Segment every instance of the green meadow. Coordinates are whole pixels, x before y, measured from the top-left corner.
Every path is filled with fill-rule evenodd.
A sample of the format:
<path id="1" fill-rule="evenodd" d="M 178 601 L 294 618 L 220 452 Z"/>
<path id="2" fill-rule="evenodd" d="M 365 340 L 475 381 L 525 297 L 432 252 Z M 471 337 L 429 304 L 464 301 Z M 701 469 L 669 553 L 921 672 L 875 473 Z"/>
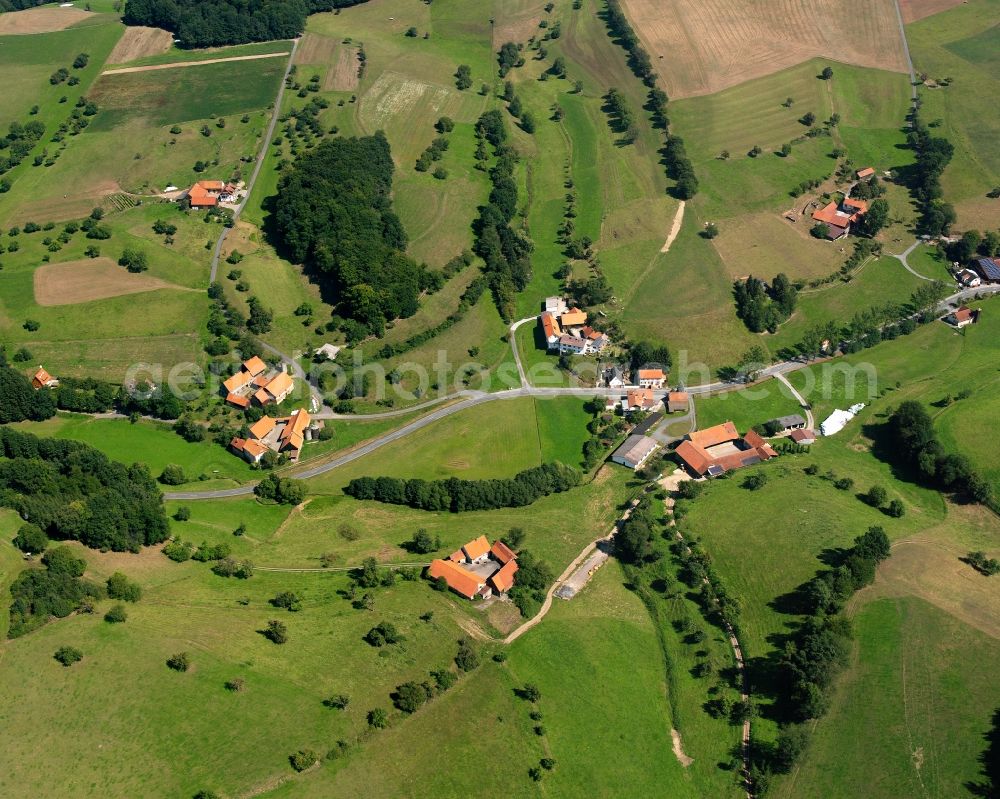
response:
<path id="1" fill-rule="evenodd" d="M 960 227 L 992 228 L 996 226 L 997 203 L 985 195 L 1000 183 L 1000 124 L 993 100 L 1000 88 L 1000 77 L 996 71 L 1000 6 L 995 0 L 975 0 L 907 26 L 906 30 L 916 70 L 934 83 L 920 89 L 923 118 L 941 126 L 936 130 L 955 146 L 955 156 L 941 178 L 945 197 L 957 207 Z M 944 79 L 951 79 L 947 86 L 940 86 Z"/>
<path id="2" fill-rule="evenodd" d="M 856 639 L 854 661 L 838 685 L 833 711 L 816 725 L 810 751 L 801 769 L 775 792 L 779 797 L 828 797 L 830 784 L 838 785 L 848 795 L 894 797 L 902 794 L 936 797 L 958 796 L 981 779 L 979 757 L 986 744 L 984 739 L 1000 695 L 992 676 L 1000 649 L 999 642 L 916 597 L 877 600 L 863 606 L 855 617 Z"/>

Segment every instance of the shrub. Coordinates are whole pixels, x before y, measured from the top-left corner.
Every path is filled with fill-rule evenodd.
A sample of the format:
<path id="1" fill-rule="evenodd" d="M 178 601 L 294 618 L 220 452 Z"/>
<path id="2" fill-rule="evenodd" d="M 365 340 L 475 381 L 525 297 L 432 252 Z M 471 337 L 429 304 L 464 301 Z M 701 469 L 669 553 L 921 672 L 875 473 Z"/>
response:
<path id="1" fill-rule="evenodd" d="M 174 519 L 178 521 L 185 521 L 189 520 L 191 514 L 190 509 L 186 506 L 179 506 L 174 515 Z"/>
<path id="2" fill-rule="evenodd" d="M 173 655 L 167 659 L 166 664 L 170 669 L 181 672 L 185 672 L 189 670 L 190 666 L 190 659 L 187 652 L 181 652 Z"/>
<path id="3" fill-rule="evenodd" d="M 116 603 L 109 608 L 104 617 L 104 621 L 111 623 L 124 623 L 127 619 L 127 612 L 125 606 L 120 603 Z"/>
<path id="4" fill-rule="evenodd" d="M 141 588 L 137 583 L 130 581 L 123 573 L 116 572 L 107 579 L 107 593 L 110 598 L 131 602 L 137 602 L 141 598 L 142 592 Z"/>
<path id="5" fill-rule="evenodd" d="M 287 626 L 283 623 L 277 620 L 269 620 L 263 635 L 275 644 L 283 644 L 287 642 L 288 638 Z"/>
<path id="6" fill-rule="evenodd" d="M 337 694 L 327 699 L 323 700 L 323 704 L 329 708 L 340 709 L 342 710 L 348 707 L 350 700 L 346 694 Z"/>
<path id="7" fill-rule="evenodd" d="M 388 644 L 393 644 L 401 642 L 405 638 L 398 631 L 396 627 L 390 622 L 382 622 L 369 630 L 364 636 L 364 640 L 372 646 L 378 648 Z"/>
<path id="8" fill-rule="evenodd" d="M 83 654 L 81 650 L 71 646 L 62 646 L 54 653 L 54 659 L 61 663 L 64 667 L 68 667 L 83 659 Z"/>
<path id="9" fill-rule="evenodd" d="M 270 604 L 275 607 L 283 608 L 291 612 L 296 612 L 301 610 L 301 598 L 293 592 L 289 591 L 282 591 L 270 600 Z"/>
<path id="10" fill-rule="evenodd" d="M 291 765 L 296 771 L 300 772 L 309 768 L 319 761 L 319 757 L 317 753 L 309 749 L 302 749 L 289 756 L 289 760 Z"/>
<path id="11" fill-rule="evenodd" d="M 383 708 L 374 708 L 367 713 L 367 720 L 370 727 L 377 729 L 382 729 L 388 726 L 388 714 Z"/>
<path id="12" fill-rule="evenodd" d="M 162 551 L 167 557 L 176 562 L 183 562 L 190 559 L 194 552 L 194 546 L 189 542 L 178 540 L 174 540 L 169 542 L 164 546 Z"/>
<path id="13" fill-rule="evenodd" d="M 245 680 L 241 677 L 237 677 L 226 681 L 225 686 L 226 690 L 232 692 L 242 692 L 245 687 Z"/>
<path id="14" fill-rule="evenodd" d="M 22 552 L 35 554 L 43 552 L 47 547 L 49 542 L 47 536 L 43 530 L 34 524 L 24 524 L 18 530 L 13 542 L 15 546 Z"/>
<path id="15" fill-rule="evenodd" d="M 466 672 L 471 671 L 478 667 L 480 661 L 479 656 L 469 640 L 464 638 L 459 641 L 459 648 L 454 660 L 459 669 Z"/>

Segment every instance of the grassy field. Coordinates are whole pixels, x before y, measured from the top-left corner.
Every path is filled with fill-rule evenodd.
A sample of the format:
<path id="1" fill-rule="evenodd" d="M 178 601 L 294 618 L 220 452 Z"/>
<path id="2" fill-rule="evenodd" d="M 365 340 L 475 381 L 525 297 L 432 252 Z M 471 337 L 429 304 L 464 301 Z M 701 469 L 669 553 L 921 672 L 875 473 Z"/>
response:
<path id="1" fill-rule="evenodd" d="M 729 420 L 733 421 L 740 432 L 744 433 L 755 425 L 760 424 L 777 417 L 801 412 L 798 402 L 783 384 L 773 378 L 759 386 L 705 397 L 695 397 L 695 405 L 699 429 L 703 429 Z"/>
<path id="2" fill-rule="evenodd" d="M 83 231 L 75 232 L 57 253 L 50 253 L 43 242 L 62 233 L 62 226 L 16 237 L 20 249 L 5 256 L 0 281 L 0 335 L 13 347 L 25 346 L 53 374 L 98 377 L 120 383 L 128 367 L 139 362 L 162 364 L 167 371 L 178 363 L 202 361 L 199 342 L 209 304 L 200 288 L 207 284 L 207 271 L 203 263 L 205 241 L 217 228 L 208 229 L 198 217 L 181 215 L 171 206 L 147 205 L 108 215 L 101 223 L 111 231 L 111 239 L 97 242 L 85 238 Z M 150 268 L 144 275 L 162 280 L 167 287 L 139 294 L 43 307 L 35 301 L 34 274 L 40 262 L 47 259 L 52 264 L 87 261 L 83 250 L 97 243 L 102 257 L 117 260 L 126 247 L 137 247 L 146 253 Z M 172 246 L 151 232 L 151 224 L 161 217 L 178 227 Z M 22 328 L 27 318 L 40 322 L 39 330 L 32 332 Z M 125 283 L 126 270 L 116 266 Z M 116 293 L 114 285 L 109 285 L 108 294 Z"/>
<path id="3" fill-rule="evenodd" d="M 996 66 L 1000 4 L 994 0 L 975 0 L 906 27 L 915 68 L 934 82 L 948 77 L 954 81 L 945 88 L 921 88 L 922 116 L 930 122 L 940 120 L 939 134 L 945 136 L 956 148 L 954 158 L 942 176 L 942 186 L 946 197 L 957 207 L 960 227 L 995 227 L 998 202 L 984 195 L 1000 183 L 1000 123 L 991 100 L 1000 87 Z"/>
<path id="4" fill-rule="evenodd" d="M 485 780 L 497 780 L 520 796 L 606 796 L 664 792 L 680 797 L 735 795 L 735 789 L 724 781 L 710 782 L 693 768 L 686 772 L 670 752 L 670 713 L 663 681 L 663 668 L 654 630 L 641 603 L 622 587 L 620 570 L 613 563 L 599 571 L 584 593 L 569 603 L 558 603 L 542 627 L 516 641 L 504 666 L 489 665 L 471 679 L 467 692 L 432 706 L 386 735 L 385 744 L 403 755 L 386 763 L 379 748 L 372 747 L 335 774 L 325 769 L 297 784 L 284 786 L 272 796 L 324 796 L 361 791 L 370 796 L 449 795 L 456 791 L 480 789 Z M 528 681 L 540 687 L 542 698 L 536 707 L 543 715 L 544 736 L 531 734 L 530 706 L 515 696 L 513 691 Z M 527 769 L 544 756 L 555 758 L 556 768 L 536 786 L 527 779 Z M 443 727 L 453 732 L 456 742 L 445 750 L 433 744 Z M 463 769 L 455 771 L 450 764 L 477 759 L 484 764 L 472 774 Z M 629 680 L 607 680 L 607 673 L 630 672 Z M 502 773 L 493 777 L 493 769 L 502 762 Z"/>
<path id="5" fill-rule="evenodd" d="M 862 606 L 855 619 L 857 644 L 854 664 L 841 680 L 831 714 L 816 725 L 811 751 L 802 768 L 774 792 L 781 797 L 825 797 L 833 784 L 846 795 L 952 797 L 963 794 L 965 784 L 978 781 L 980 766 L 977 762 L 994 708 L 1000 703 L 1000 692 L 990 674 L 1000 652 L 1000 642 L 959 622 L 955 618 L 914 597 L 878 600 Z"/>
<path id="6" fill-rule="evenodd" d="M 1000 467 L 995 448 L 981 432 L 982 415 L 995 406 L 996 371 L 994 366 L 997 333 L 1000 323 L 991 303 L 986 302 L 978 324 L 959 334 L 940 322 L 929 324 L 908 337 L 884 343 L 844 360 L 845 365 L 865 367 L 865 372 L 856 372 L 857 380 L 852 381 L 850 371 L 841 369 L 839 360 L 833 369 L 823 364 L 790 374 L 789 379 L 813 405 L 819 422 L 835 407 L 845 407 L 853 402 L 869 402 L 872 397 L 882 397 L 865 413 L 879 414 L 904 399 L 918 399 L 928 406 L 942 441 L 949 450 L 964 452 L 995 486 L 1000 488 Z M 964 389 L 971 392 L 969 399 L 949 401 Z M 874 384 L 865 376 L 870 373 L 875 376 Z"/>
<path id="7" fill-rule="evenodd" d="M 121 24 L 108 17 L 96 16 L 93 21 L 101 23 L 79 28 L 40 34 L 0 37 L 0 65 L 8 82 L 3 108 L 0 112 L 0 129 L 6 130 L 11 122 L 39 121 L 45 125 L 46 133 L 19 165 L 3 176 L 14 185 L 12 190 L 0 196 L 0 222 L 5 224 L 12 220 L 23 221 L 16 213 L 24 202 L 34 197 L 36 184 L 43 172 L 62 166 L 80 141 L 86 138 L 88 130 L 57 143 L 49 141 L 60 125 L 68 119 L 79 99 L 89 93 L 100 72 L 102 64 L 124 30 Z M 90 199 L 98 198 L 113 190 L 105 182 L 95 186 L 92 182 L 84 186 L 62 186 L 58 194 L 64 198 L 71 193 L 85 192 Z M 60 68 L 68 69 L 79 82 L 73 86 L 66 82 L 51 83 L 48 77 Z M 71 69 L 74 59 L 82 51 L 89 55 L 89 64 L 81 69 Z M 34 167 L 34 156 L 40 154 L 55 162 L 53 166 Z M 37 106 L 37 114 L 30 113 Z"/>

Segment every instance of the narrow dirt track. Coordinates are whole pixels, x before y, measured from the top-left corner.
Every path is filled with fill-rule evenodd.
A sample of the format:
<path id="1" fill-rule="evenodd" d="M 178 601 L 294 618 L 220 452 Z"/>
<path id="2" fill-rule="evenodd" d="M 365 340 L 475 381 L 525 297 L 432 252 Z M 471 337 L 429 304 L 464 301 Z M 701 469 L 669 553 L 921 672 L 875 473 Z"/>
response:
<path id="1" fill-rule="evenodd" d="M 686 204 L 684 200 L 681 200 L 676 211 L 671 230 L 661 249 L 660 253 L 667 253 L 677 237 L 681 229 Z"/>
<path id="2" fill-rule="evenodd" d="M 101 76 L 144 72 L 168 69 L 192 67 L 218 63 L 244 61 L 284 57 L 288 56 L 289 52 L 280 52 L 278 53 L 269 53 L 193 61 L 180 62 L 113 69 L 104 71 Z"/>

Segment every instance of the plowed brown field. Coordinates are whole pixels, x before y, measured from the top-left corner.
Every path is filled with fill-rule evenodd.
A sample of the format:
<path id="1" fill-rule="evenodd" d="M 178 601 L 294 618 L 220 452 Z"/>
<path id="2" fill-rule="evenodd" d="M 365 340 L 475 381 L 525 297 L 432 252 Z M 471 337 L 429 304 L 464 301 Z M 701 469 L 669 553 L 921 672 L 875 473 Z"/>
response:
<path id="1" fill-rule="evenodd" d="M 841 62 L 904 72 L 906 67 L 893 0 L 870 0 L 847 7 L 839 0 L 672 0 L 622 0 L 625 11 L 657 67 L 669 96 L 678 98 L 709 94 L 757 77 L 768 75 L 818 56 Z M 933 0 L 915 0 L 916 5 Z"/>

